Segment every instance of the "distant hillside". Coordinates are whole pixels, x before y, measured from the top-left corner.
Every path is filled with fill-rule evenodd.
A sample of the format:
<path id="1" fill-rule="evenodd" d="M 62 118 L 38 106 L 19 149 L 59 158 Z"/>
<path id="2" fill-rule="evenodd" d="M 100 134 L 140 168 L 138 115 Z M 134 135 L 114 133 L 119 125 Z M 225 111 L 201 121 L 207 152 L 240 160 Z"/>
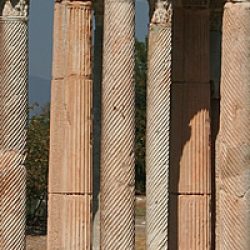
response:
<path id="1" fill-rule="evenodd" d="M 35 76 L 30 76 L 29 79 L 29 104 L 31 105 L 35 103 L 37 103 L 42 106 L 43 105 L 49 102 L 50 102 L 50 80 Z"/>

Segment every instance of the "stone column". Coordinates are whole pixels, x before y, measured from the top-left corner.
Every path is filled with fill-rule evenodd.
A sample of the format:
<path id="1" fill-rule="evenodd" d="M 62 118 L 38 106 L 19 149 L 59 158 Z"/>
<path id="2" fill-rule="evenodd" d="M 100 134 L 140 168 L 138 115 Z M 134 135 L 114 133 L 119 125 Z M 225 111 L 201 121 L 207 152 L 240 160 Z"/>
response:
<path id="1" fill-rule="evenodd" d="M 93 198 L 92 189 L 92 75 L 92 54 L 91 50 L 92 42 L 92 1 L 70 1 L 64 0 L 55 2 L 54 33 L 53 72 L 51 106 L 50 164 L 49 175 L 49 206 L 48 229 L 48 241 L 47 250 L 63 249 L 67 250 L 78 249 L 91 250 L 92 198 Z"/>
<path id="2" fill-rule="evenodd" d="M 130 250 L 134 249 L 135 232 L 134 217 L 134 189 L 135 183 L 134 160 L 134 140 L 135 134 L 134 113 L 135 109 L 134 98 L 134 31 L 135 5 L 134 0 L 105 0 L 104 33 L 104 60 L 102 94 L 102 125 L 101 168 L 101 249 L 106 250 Z"/>
<path id="3" fill-rule="evenodd" d="M 100 164 L 101 130 L 101 94 L 102 72 L 102 68 L 103 40 L 103 21 L 104 16 L 103 5 L 103 0 L 96 0 L 94 4 L 95 16 L 94 46 L 94 83 L 93 92 L 95 93 L 93 97 L 94 123 L 93 130 L 94 128 L 93 135 L 94 142 L 93 153 L 93 163 L 94 173 L 93 171 L 94 179 L 94 186 L 93 194 L 94 192 L 93 211 L 94 220 L 93 229 L 93 250 L 100 250 Z"/>
<path id="4" fill-rule="evenodd" d="M 146 215 L 147 239 L 147 250 L 165 250 L 168 246 L 168 204 L 169 192 L 168 188 L 169 178 L 169 141 L 170 119 L 170 96 L 171 74 L 171 54 L 172 50 L 171 46 L 172 28 L 172 3 L 168 1 L 157 0 L 155 10 L 150 25 L 148 47 L 148 73 L 147 96 L 147 116 L 146 149 L 147 191 L 147 211 Z"/>
<path id="5" fill-rule="evenodd" d="M 232 250 L 234 249 L 245 250 L 249 249 L 250 243 L 250 165 L 250 131 L 249 127 L 250 121 L 250 72 L 249 68 L 250 62 L 250 1 L 228 1 L 225 6 L 223 24 L 222 53 L 221 103 L 220 138 L 219 175 L 220 185 L 219 196 L 219 203 L 220 215 L 218 224 L 220 238 L 216 249 L 225 250 Z"/>
<path id="6" fill-rule="evenodd" d="M 25 157 L 27 117 L 28 69 L 28 1 L 23 0 L 12 2 L 5 0 L 1 0 L 0 3 L 0 250 L 25 250 L 25 218 L 26 172 L 24 165 Z"/>
<path id="7" fill-rule="evenodd" d="M 188 0 L 183 2 L 183 6 L 177 6 L 174 10 L 173 63 L 173 82 L 171 92 L 171 113 L 170 178 L 170 204 L 169 239 L 169 248 L 184 250 L 186 249 L 207 250 L 211 249 L 211 163 L 210 140 L 210 95 L 209 44 L 210 22 L 208 1 L 192 1 Z"/>

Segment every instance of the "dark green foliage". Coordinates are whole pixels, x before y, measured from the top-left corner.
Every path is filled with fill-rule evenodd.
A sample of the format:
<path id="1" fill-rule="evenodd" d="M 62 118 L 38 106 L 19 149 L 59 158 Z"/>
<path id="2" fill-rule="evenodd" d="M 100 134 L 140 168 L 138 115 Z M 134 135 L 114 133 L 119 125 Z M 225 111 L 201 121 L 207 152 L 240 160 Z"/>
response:
<path id="1" fill-rule="evenodd" d="M 46 213 L 47 187 L 48 164 L 49 154 L 49 128 L 50 118 L 49 105 L 45 105 L 42 109 L 41 113 L 38 115 L 34 115 L 29 122 L 28 126 L 27 141 L 27 156 L 25 165 L 27 170 L 27 220 L 28 228 L 32 233 L 41 232 L 45 232 L 46 228 L 46 221 L 47 211 Z"/>
<path id="2" fill-rule="evenodd" d="M 146 114 L 146 83 L 147 61 L 147 52 L 146 43 L 142 42 L 136 41 L 135 48 L 136 46 L 135 55 L 135 74 L 136 102 L 135 100 L 136 106 L 136 118 L 135 116 L 136 124 L 136 137 L 135 150 L 136 180 L 136 193 L 145 193 L 145 144 Z"/>

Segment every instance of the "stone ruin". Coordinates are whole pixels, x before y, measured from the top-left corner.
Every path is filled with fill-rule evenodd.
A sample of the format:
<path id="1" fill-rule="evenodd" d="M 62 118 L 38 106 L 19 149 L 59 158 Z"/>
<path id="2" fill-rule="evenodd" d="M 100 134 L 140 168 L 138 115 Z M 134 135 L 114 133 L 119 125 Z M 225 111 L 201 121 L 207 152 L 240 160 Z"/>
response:
<path id="1" fill-rule="evenodd" d="M 250 245 L 250 160 L 249 156 L 250 148 L 250 69 L 250 1 L 180 0 L 150 0 L 150 19 L 148 43 L 148 60 L 146 156 L 147 177 L 146 250 L 215 250 L 248 250 Z M 55 0 L 51 117 L 51 132 L 49 178 L 48 250 L 88 250 L 92 249 L 115 250 L 135 250 L 135 221 L 134 216 L 135 184 L 134 163 L 135 105 L 134 82 L 135 0 L 95 0 Z M 27 108 L 28 62 L 28 0 L 0 0 L 0 250 L 25 250 L 25 155 Z M 100 213 L 93 214 L 93 204 L 98 208 L 98 186 L 100 186 Z M 92 45 L 93 15 L 95 19 L 95 32 L 94 55 Z M 94 140 L 101 142 L 100 152 L 95 150 Z M 97 160 L 100 156 L 100 184 Z M 95 63 L 95 73 L 91 72 Z"/>

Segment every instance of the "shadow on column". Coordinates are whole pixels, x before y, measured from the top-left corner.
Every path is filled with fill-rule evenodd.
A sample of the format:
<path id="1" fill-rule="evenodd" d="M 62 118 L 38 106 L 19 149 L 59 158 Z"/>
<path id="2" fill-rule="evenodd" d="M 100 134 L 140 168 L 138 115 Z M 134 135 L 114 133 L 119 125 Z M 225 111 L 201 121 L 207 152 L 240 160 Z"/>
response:
<path id="1" fill-rule="evenodd" d="M 209 38 L 201 28 L 197 32 L 196 28 L 190 29 L 190 24 L 195 25 L 205 25 L 208 19 L 203 19 L 201 12 L 196 19 L 190 16 L 191 10 L 176 10 L 174 11 L 173 44 L 173 75 L 175 75 L 171 90 L 171 109 L 170 150 L 170 178 L 169 227 L 169 244 L 168 249 L 172 250 L 185 249 L 189 249 L 189 244 L 199 245 L 201 250 L 205 250 L 203 243 L 194 243 L 195 239 L 190 239 L 190 242 L 182 242 L 180 247 L 180 232 L 182 239 L 189 239 L 183 235 L 189 235 L 190 222 L 188 228 L 180 230 L 179 225 L 184 221 L 189 220 L 180 216 L 179 196 L 187 197 L 194 195 L 202 197 L 203 194 L 209 196 L 211 193 L 211 203 L 210 212 L 211 220 L 210 225 L 211 243 L 211 249 L 215 248 L 215 155 L 215 143 L 219 128 L 219 95 L 215 98 L 215 89 L 219 90 L 220 68 L 220 37 L 215 39 Z M 187 210 L 194 204 L 184 201 L 182 211 Z M 217 71 L 212 66 L 216 61 Z M 207 44 L 203 45 L 202 40 L 207 40 Z M 197 33 L 201 37 L 191 36 Z M 205 225 L 198 222 L 200 228 Z M 211 72 L 209 72 L 209 62 L 211 65 Z M 209 60 L 211 53 L 214 53 L 210 60 Z M 181 77 L 178 72 L 184 73 Z M 193 52 L 193 58 L 189 57 Z M 205 205 L 209 209 L 209 205 Z"/>

